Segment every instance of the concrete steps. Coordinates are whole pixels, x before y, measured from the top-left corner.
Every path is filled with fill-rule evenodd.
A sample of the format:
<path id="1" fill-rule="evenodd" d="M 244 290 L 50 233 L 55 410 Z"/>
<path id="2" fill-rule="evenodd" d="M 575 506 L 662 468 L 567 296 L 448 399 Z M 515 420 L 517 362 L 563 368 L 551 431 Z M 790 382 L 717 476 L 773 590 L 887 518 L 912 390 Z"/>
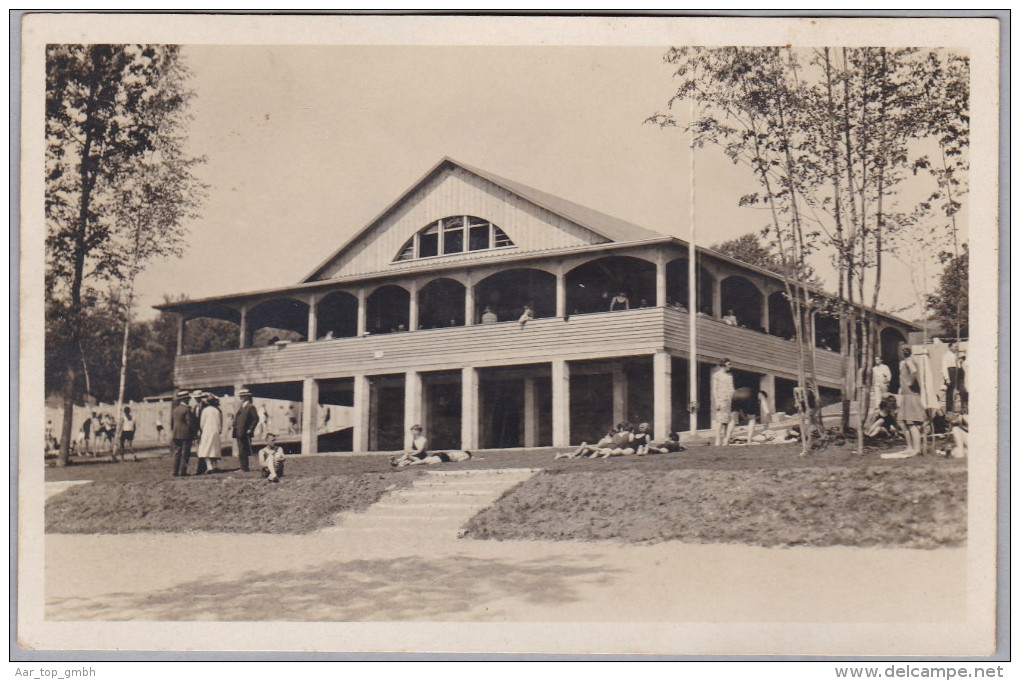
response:
<path id="1" fill-rule="evenodd" d="M 338 531 L 370 536 L 375 535 L 378 540 L 412 538 L 419 540 L 455 539 L 460 528 L 478 512 L 491 504 L 507 490 L 534 475 L 538 469 L 426 471 L 410 487 L 389 493 L 363 513 L 346 513 L 338 516 L 336 525 L 326 532 Z"/>

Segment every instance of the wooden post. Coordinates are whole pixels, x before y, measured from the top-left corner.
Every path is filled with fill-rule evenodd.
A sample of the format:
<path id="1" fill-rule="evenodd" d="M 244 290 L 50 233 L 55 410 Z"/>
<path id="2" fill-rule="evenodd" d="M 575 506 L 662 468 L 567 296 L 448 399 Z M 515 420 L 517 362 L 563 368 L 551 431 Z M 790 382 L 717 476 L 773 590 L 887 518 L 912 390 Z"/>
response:
<path id="1" fill-rule="evenodd" d="M 627 410 L 628 378 L 622 366 L 615 366 L 612 372 L 613 416 L 612 417 L 613 425 L 628 420 Z"/>
<path id="2" fill-rule="evenodd" d="M 760 390 L 764 391 L 768 394 L 767 403 L 772 414 L 775 415 L 776 411 L 776 405 L 775 382 L 776 378 L 774 374 L 768 373 L 763 375 L 760 381 Z"/>
<path id="3" fill-rule="evenodd" d="M 653 396 L 654 400 L 653 413 L 654 417 L 652 427 L 653 433 L 657 439 L 665 438 L 668 433 L 672 431 L 672 357 L 666 350 L 657 350 L 653 356 Z"/>
<path id="4" fill-rule="evenodd" d="M 314 342 L 317 338 L 317 312 L 316 308 L 317 304 L 317 295 L 314 293 L 310 293 L 309 298 L 308 329 L 306 338 L 308 342 Z"/>
<path id="5" fill-rule="evenodd" d="M 353 379 L 354 383 L 354 418 L 352 440 L 352 449 L 354 453 L 363 453 L 369 450 L 369 440 L 370 386 L 368 377 L 364 375 L 355 375 Z"/>
<path id="6" fill-rule="evenodd" d="M 404 425 L 405 449 L 411 449 L 413 437 L 410 432 L 411 427 L 416 424 L 421 424 L 422 418 L 422 398 L 423 386 L 421 374 L 412 370 L 405 373 L 405 402 Z"/>
<path id="7" fill-rule="evenodd" d="M 248 347 L 248 339 L 247 316 L 248 307 L 247 303 L 242 303 L 240 310 L 239 348 L 244 349 Z"/>
<path id="8" fill-rule="evenodd" d="M 361 337 L 365 335 L 367 330 L 367 298 L 365 288 L 361 286 L 358 291 L 357 333 L 358 337 Z"/>
<path id="9" fill-rule="evenodd" d="M 418 298 L 419 288 L 417 280 L 412 280 L 410 286 L 408 327 L 408 331 L 414 331 L 418 330 L 419 322 L 419 303 Z"/>
<path id="10" fill-rule="evenodd" d="M 524 380 L 524 446 L 530 448 L 538 446 L 538 420 L 537 401 L 535 376 L 527 376 Z"/>
<path id="11" fill-rule="evenodd" d="M 177 355 L 180 356 L 184 354 L 184 343 L 186 324 L 186 320 L 183 313 L 178 316 L 177 341 Z"/>
<path id="12" fill-rule="evenodd" d="M 656 307 L 665 307 L 667 303 L 667 268 L 665 256 L 660 253 L 656 266 Z"/>
<path id="13" fill-rule="evenodd" d="M 465 289 L 465 326 L 471 326 L 476 323 L 475 300 L 475 292 L 473 278 L 469 272 Z"/>
<path id="14" fill-rule="evenodd" d="M 552 397 L 553 447 L 568 447 L 570 443 L 570 384 L 569 365 L 565 359 L 554 359 L 551 364 L 552 370 Z"/>
<path id="15" fill-rule="evenodd" d="M 767 289 L 763 294 L 763 299 L 761 309 L 761 321 L 760 325 L 766 334 L 771 332 L 770 326 L 769 301 L 769 293 Z"/>
<path id="16" fill-rule="evenodd" d="M 561 262 L 558 266 L 556 274 L 556 317 L 563 319 L 567 316 L 566 287 L 564 266 Z"/>
<path id="17" fill-rule="evenodd" d="M 479 413 L 479 399 L 478 370 L 473 367 L 463 367 L 462 372 L 461 444 L 460 448 L 466 450 L 472 450 L 479 448 L 478 435 Z"/>
<path id="18" fill-rule="evenodd" d="M 712 313 L 714 318 L 721 319 L 722 315 L 721 285 L 722 281 L 713 275 L 712 292 L 713 297 L 712 304 Z"/>
<path id="19" fill-rule="evenodd" d="M 318 454 L 317 439 L 318 435 L 317 430 L 319 387 L 318 381 L 314 378 L 308 377 L 303 380 L 301 428 L 301 454 Z"/>

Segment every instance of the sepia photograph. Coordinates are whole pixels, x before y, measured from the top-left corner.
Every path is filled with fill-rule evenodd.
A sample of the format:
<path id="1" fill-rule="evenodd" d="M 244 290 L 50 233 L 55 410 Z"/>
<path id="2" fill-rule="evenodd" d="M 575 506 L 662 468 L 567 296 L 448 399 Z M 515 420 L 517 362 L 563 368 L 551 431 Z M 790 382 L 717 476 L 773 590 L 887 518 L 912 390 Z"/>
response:
<path id="1" fill-rule="evenodd" d="M 996 652 L 999 441 L 999 21 L 973 18 L 100 15 L 28 13 L 22 17 L 20 381 L 17 462 L 17 644 L 22 650 L 610 655 L 989 656 Z"/>

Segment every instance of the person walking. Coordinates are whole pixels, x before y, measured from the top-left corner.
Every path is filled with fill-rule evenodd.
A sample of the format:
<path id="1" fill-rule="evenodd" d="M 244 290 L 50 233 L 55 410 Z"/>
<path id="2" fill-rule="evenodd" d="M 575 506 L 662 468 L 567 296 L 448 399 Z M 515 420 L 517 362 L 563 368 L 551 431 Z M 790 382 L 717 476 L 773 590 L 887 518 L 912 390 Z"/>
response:
<path id="1" fill-rule="evenodd" d="M 219 470 L 219 462 L 221 455 L 221 447 L 222 413 L 219 407 L 219 399 L 210 395 L 201 411 L 200 424 L 201 435 L 200 436 L 197 454 L 200 460 L 205 462 L 204 473 L 210 473 Z"/>
<path id="2" fill-rule="evenodd" d="M 727 446 L 731 439 L 734 425 L 733 420 L 733 399 L 735 391 L 733 376 L 731 372 L 732 364 L 727 357 L 720 364 L 712 376 L 712 398 L 714 402 L 715 415 L 717 426 L 715 440 L 715 446 Z"/>
<path id="3" fill-rule="evenodd" d="M 249 472 L 249 458 L 253 455 L 252 448 L 252 440 L 256 428 L 259 423 L 259 417 L 253 402 L 251 390 L 243 389 L 238 392 L 241 404 L 235 416 L 232 433 L 238 444 L 239 467 L 242 472 Z"/>
<path id="4" fill-rule="evenodd" d="M 190 457 L 191 444 L 197 429 L 192 410 L 189 404 L 189 397 L 190 393 L 186 390 L 182 390 L 177 393 L 177 401 L 172 411 L 171 418 L 171 452 L 173 456 L 174 464 L 173 477 L 184 477 L 188 475 L 187 470 Z"/>
<path id="5" fill-rule="evenodd" d="M 124 458 L 126 454 L 126 449 L 130 449 L 132 455 L 135 461 L 139 460 L 133 447 L 133 443 L 136 427 L 136 423 L 132 415 L 131 409 L 128 405 L 123 408 L 123 415 L 119 447 L 121 457 Z"/>

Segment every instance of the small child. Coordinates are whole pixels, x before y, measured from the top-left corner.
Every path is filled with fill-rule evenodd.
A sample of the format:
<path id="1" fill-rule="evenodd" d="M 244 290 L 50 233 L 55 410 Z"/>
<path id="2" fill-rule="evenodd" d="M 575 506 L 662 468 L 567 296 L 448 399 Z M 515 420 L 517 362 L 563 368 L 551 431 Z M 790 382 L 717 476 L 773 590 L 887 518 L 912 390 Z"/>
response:
<path id="1" fill-rule="evenodd" d="M 259 451 L 259 459 L 262 475 L 269 482 L 278 483 L 280 477 L 284 476 L 284 453 L 282 447 L 278 447 L 276 443 L 276 436 L 273 432 L 266 435 L 267 441 L 267 445 Z"/>

